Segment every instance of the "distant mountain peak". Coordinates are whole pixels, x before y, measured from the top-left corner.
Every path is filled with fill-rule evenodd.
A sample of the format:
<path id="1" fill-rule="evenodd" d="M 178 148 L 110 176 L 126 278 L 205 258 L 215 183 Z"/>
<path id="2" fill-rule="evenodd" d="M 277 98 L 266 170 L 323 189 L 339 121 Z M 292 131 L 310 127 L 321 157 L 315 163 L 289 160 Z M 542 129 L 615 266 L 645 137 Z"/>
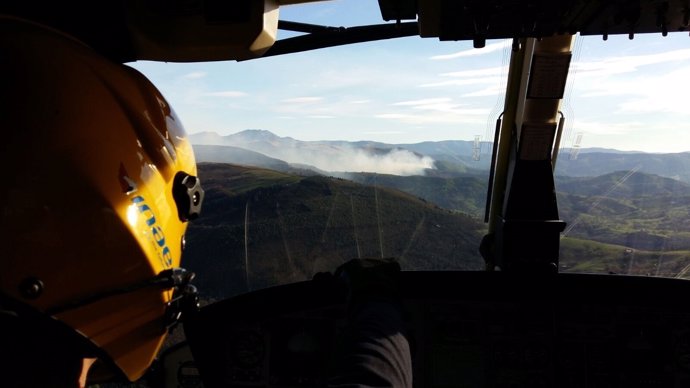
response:
<path id="1" fill-rule="evenodd" d="M 195 135 L 212 136 L 220 136 L 217 132 L 213 131 L 202 131 L 200 132 L 196 132 L 193 134 L 191 135 Z"/>
<path id="2" fill-rule="evenodd" d="M 243 134 L 249 134 L 257 136 L 265 136 L 278 137 L 274 133 L 268 130 L 262 129 L 247 129 L 236 133 L 236 135 Z"/>
<path id="3" fill-rule="evenodd" d="M 257 129 L 248 129 L 236 133 L 228 136 L 230 137 L 241 138 L 246 140 L 259 141 L 267 141 L 280 139 L 281 138 L 269 130 Z"/>
<path id="4" fill-rule="evenodd" d="M 282 140 L 293 140 L 290 138 L 286 138 L 280 137 L 270 131 L 261 129 L 249 129 L 227 135 L 221 135 L 213 131 L 200 132 L 188 135 L 192 144 L 205 145 L 239 145 L 251 143 L 261 143 L 259 142 L 274 143 L 279 142 Z"/>

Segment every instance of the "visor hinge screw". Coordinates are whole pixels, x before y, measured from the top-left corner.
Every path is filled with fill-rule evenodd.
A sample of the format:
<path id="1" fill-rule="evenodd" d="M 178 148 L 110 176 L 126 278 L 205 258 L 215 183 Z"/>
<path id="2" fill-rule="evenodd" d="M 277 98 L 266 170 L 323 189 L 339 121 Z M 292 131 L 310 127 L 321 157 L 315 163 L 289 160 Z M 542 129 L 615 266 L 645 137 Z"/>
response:
<path id="1" fill-rule="evenodd" d="M 34 277 L 30 277 L 23 280 L 19 285 L 19 291 L 22 296 L 26 299 L 35 299 L 39 297 L 43 293 L 44 287 L 44 283 L 39 279 Z"/>

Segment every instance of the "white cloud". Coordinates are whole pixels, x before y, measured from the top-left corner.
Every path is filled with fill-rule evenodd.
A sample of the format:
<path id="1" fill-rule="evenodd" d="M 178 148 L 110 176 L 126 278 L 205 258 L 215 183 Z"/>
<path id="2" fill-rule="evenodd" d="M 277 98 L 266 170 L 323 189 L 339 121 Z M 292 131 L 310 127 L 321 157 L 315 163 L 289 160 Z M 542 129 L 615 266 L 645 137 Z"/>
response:
<path id="1" fill-rule="evenodd" d="M 620 96 L 616 113 L 645 114 L 654 112 L 663 113 L 677 113 L 685 115 L 690 114 L 687 105 L 687 92 L 690 88 L 690 67 L 685 67 L 666 73 L 661 72 L 653 73 L 643 73 L 634 76 L 620 77 L 601 82 L 597 79 L 578 81 L 578 89 L 582 90 L 581 97 L 591 100 L 601 97 Z"/>
<path id="2" fill-rule="evenodd" d="M 413 113 L 380 113 L 373 116 L 380 119 L 398 121 L 405 124 L 412 124 L 416 125 L 425 124 L 451 124 L 455 125 L 468 124 L 486 124 L 486 116 L 489 112 L 489 109 L 459 109 L 455 107 L 437 106 L 427 106 L 419 109 Z M 419 112 L 421 110 L 426 112 Z"/>
<path id="3" fill-rule="evenodd" d="M 640 129 L 644 127 L 642 123 L 630 121 L 631 122 L 621 122 L 611 123 L 592 121 L 579 121 L 579 120 L 573 123 L 576 132 L 582 132 L 586 134 L 599 135 L 625 135 L 630 133 L 634 129 Z"/>
<path id="4" fill-rule="evenodd" d="M 423 84 L 419 87 L 434 87 L 457 86 L 462 86 L 484 84 L 498 84 L 502 81 L 501 77 L 495 76 L 490 76 L 486 77 L 476 78 L 458 79 L 448 80 L 431 83 Z"/>
<path id="5" fill-rule="evenodd" d="M 283 98 L 282 102 L 292 104 L 300 104 L 313 103 L 323 101 L 323 97 L 307 96 L 303 97 L 300 97 L 284 99 Z"/>
<path id="6" fill-rule="evenodd" d="M 441 112 L 445 112 L 454 114 L 459 115 L 484 115 L 488 113 L 488 109 L 480 108 L 462 108 L 463 105 L 447 103 L 439 103 L 437 104 L 430 104 L 420 105 L 413 108 L 413 109 L 426 111 Z"/>
<path id="7" fill-rule="evenodd" d="M 573 63 L 570 69 L 575 71 L 579 77 L 605 77 L 618 74 L 630 73 L 638 71 L 640 67 L 677 61 L 681 61 L 690 60 L 690 49 L 679 49 L 666 52 L 642 55 L 622 56 L 609 58 L 597 61 L 583 62 Z"/>
<path id="8" fill-rule="evenodd" d="M 505 86 L 496 84 L 496 85 L 488 87 L 484 89 L 473 92 L 463 94 L 462 97 L 466 98 L 469 97 L 482 97 L 502 95 L 505 93 Z"/>
<path id="9" fill-rule="evenodd" d="M 496 66 L 481 69 L 477 69 L 443 73 L 439 75 L 445 79 L 435 82 L 421 84 L 420 87 L 435 87 L 479 85 L 498 85 L 502 83 L 507 75 L 508 68 L 505 66 Z"/>
<path id="10" fill-rule="evenodd" d="M 188 79 L 199 79 L 204 78 L 207 74 L 206 72 L 200 71 L 194 71 L 196 72 L 191 72 L 184 75 L 183 74 L 183 78 Z"/>
<path id="11" fill-rule="evenodd" d="M 450 77 L 466 78 L 471 77 L 499 76 L 504 73 L 507 73 L 509 67 L 505 66 L 497 66 L 495 67 L 489 67 L 481 69 L 466 70 L 454 72 L 442 73 L 441 76 Z"/>
<path id="12" fill-rule="evenodd" d="M 431 98 L 415 100 L 405 101 L 394 103 L 391 105 L 396 106 L 415 106 L 432 104 L 445 103 L 451 101 L 451 99 L 446 97 L 442 97 L 440 98 Z"/>
<path id="13" fill-rule="evenodd" d="M 509 45 L 508 40 L 502 41 L 486 45 L 484 48 L 476 49 L 474 48 L 466 50 L 461 51 L 456 53 L 444 55 L 437 55 L 430 58 L 430 59 L 435 60 L 445 60 L 466 57 L 483 55 L 503 49 Z"/>
<path id="14" fill-rule="evenodd" d="M 690 90 L 690 67 L 684 67 L 668 73 L 660 74 L 656 76 L 641 77 L 635 80 L 632 85 L 628 85 L 627 91 L 632 95 L 637 96 L 619 104 L 619 108 L 621 112 L 630 113 L 649 113 L 653 112 L 666 113 L 676 113 L 687 116 L 690 115 L 690 111 L 688 108 L 688 90 Z"/>
<path id="15" fill-rule="evenodd" d="M 382 114 L 378 114 L 373 117 L 387 119 L 404 119 L 412 117 L 412 116 L 407 114 L 391 113 L 386 113 Z"/>
<path id="16" fill-rule="evenodd" d="M 247 95 L 247 93 L 239 91 L 219 91 L 217 92 L 209 92 L 204 94 L 205 96 L 216 97 L 227 97 L 229 98 L 242 97 Z"/>
<path id="17" fill-rule="evenodd" d="M 331 119 L 336 118 L 336 116 L 328 115 L 308 115 L 307 118 L 318 119 Z"/>
<path id="18" fill-rule="evenodd" d="M 395 106 L 408 107 L 415 110 L 438 112 L 443 112 L 461 116 L 472 115 L 483 115 L 487 113 L 488 109 L 466 108 L 467 104 L 454 103 L 452 99 L 445 97 L 439 98 L 430 98 L 398 102 L 390 105 Z"/>
<path id="19" fill-rule="evenodd" d="M 361 116 L 366 114 L 370 107 L 368 103 L 356 104 L 349 103 L 347 99 L 341 98 L 337 96 L 322 97 L 312 96 L 299 97 L 284 99 L 279 104 L 275 104 L 269 109 L 273 112 L 283 115 L 288 115 L 313 119 L 337 118 L 336 117 L 348 118 Z"/>

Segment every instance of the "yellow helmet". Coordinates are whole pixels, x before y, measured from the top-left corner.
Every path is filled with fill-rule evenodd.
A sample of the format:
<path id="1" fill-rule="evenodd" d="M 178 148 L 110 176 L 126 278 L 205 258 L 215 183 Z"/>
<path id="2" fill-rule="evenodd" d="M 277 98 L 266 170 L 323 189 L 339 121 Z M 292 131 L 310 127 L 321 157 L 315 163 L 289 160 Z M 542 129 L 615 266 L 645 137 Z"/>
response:
<path id="1" fill-rule="evenodd" d="M 184 277 L 178 273 L 187 221 L 198 215 L 203 194 L 197 178 L 194 155 L 180 121 L 161 94 L 142 74 L 127 66 L 110 62 L 80 42 L 55 30 L 9 17 L 0 17 L 0 73 L 3 77 L 0 98 L 2 141 L 0 145 L 0 164 L 3 168 L 0 196 L 0 295 L 69 326 L 106 353 L 131 381 L 141 377 L 151 363 L 164 340 L 174 286 Z"/>

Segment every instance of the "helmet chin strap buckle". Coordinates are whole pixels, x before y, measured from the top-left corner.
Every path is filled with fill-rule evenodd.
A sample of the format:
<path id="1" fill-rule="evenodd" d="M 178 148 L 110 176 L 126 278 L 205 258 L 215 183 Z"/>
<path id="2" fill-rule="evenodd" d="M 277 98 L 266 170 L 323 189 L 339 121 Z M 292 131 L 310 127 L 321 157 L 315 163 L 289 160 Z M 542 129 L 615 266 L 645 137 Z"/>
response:
<path id="1" fill-rule="evenodd" d="M 167 304 L 165 316 L 165 327 L 168 332 L 172 331 L 184 318 L 187 314 L 193 314 L 199 310 L 199 303 L 198 290 L 191 282 L 195 276 L 194 272 L 189 272 L 182 268 L 176 268 L 169 270 L 163 271 L 159 276 L 161 280 L 168 282 L 167 285 L 173 288 L 173 295 L 171 299 Z"/>
<path id="2" fill-rule="evenodd" d="M 204 194 L 199 178 L 188 174 L 184 172 L 178 172 L 174 178 L 173 187 L 173 197 L 177 205 L 179 219 L 184 222 L 195 219 L 200 215 Z"/>

